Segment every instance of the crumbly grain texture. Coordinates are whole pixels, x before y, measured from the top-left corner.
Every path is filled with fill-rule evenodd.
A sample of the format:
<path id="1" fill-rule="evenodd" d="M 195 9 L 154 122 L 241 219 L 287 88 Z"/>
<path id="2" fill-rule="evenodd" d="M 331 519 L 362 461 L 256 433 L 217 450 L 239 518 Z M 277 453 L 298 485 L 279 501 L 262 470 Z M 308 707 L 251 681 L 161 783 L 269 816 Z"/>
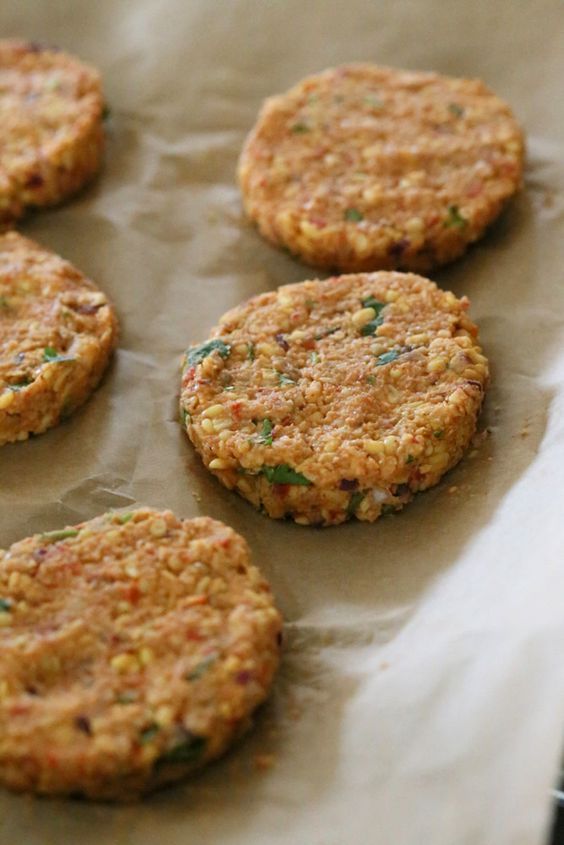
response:
<path id="1" fill-rule="evenodd" d="M 0 236 L 0 445 L 43 432 L 67 416 L 89 396 L 98 383 L 107 365 L 117 339 L 117 318 L 105 295 L 68 262 L 16 233 L 11 232 Z"/>
<path id="2" fill-rule="evenodd" d="M 0 41 L 0 226 L 10 224 L 22 216 L 29 207 L 49 206 L 60 202 L 80 189 L 94 176 L 100 166 L 104 142 L 102 126 L 103 101 L 99 73 L 65 53 L 33 43 L 21 41 Z"/>
<path id="3" fill-rule="evenodd" d="M 207 342 L 186 352 L 181 391 L 181 415 L 188 434 L 206 465 L 222 482 L 274 518 L 290 517 L 300 524 L 333 525 L 352 517 L 370 521 L 391 510 L 399 510 L 418 491 L 433 486 L 460 458 L 473 436 L 488 377 L 488 366 L 477 341 L 477 328 L 467 315 L 468 299 L 459 299 L 420 276 L 392 272 L 342 276 L 290 285 L 256 297 L 225 315 Z"/>
<path id="4" fill-rule="evenodd" d="M 245 144 L 239 163 L 238 175 L 248 216 L 256 223 L 263 236 L 312 265 L 342 272 L 396 269 L 424 272 L 454 259 L 483 234 L 521 184 L 524 150 L 523 135 L 509 107 L 478 80 L 455 79 L 430 73 L 397 70 L 364 64 L 337 67 L 306 79 L 286 93 L 267 100 Z"/>
<path id="5" fill-rule="evenodd" d="M 281 620 L 266 582 L 250 561 L 246 542 L 230 528 L 207 517 L 181 521 L 170 512 L 142 508 L 132 512 L 108 514 L 73 527 L 24 539 L 0 554 L 0 782 L 12 789 L 51 795 L 78 795 L 94 799 L 130 800 L 153 788 L 178 779 L 220 755 L 248 725 L 250 715 L 266 696 L 279 660 Z"/>

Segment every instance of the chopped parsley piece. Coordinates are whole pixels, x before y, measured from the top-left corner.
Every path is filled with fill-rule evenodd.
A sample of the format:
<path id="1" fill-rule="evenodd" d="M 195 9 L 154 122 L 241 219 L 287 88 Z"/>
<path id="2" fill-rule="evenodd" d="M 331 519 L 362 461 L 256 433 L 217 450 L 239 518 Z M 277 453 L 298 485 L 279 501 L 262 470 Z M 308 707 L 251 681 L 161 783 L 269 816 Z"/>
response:
<path id="1" fill-rule="evenodd" d="M 182 408 L 181 411 L 180 415 L 180 419 L 181 423 L 185 426 L 187 422 L 191 422 L 191 417 L 189 413 L 188 413 L 186 409 Z"/>
<path id="2" fill-rule="evenodd" d="M 448 105 L 448 109 L 450 113 L 459 118 L 464 115 L 464 108 L 458 104 L 453 102 Z"/>
<path id="3" fill-rule="evenodd" d="M 377 382 L 376 376 L 371 374 L 367 376 L 367 382 L 371 385 L 375 385 Z"/>
<path id="4" fill-rule="evenodd" d="M 406 459 L 406 464 L 410 464 L 414 462 L 415 459 L 413 455 L 409 454 L 408 455 Z"/>
<path id="5" fill-rule="evenodd" d="M 247 346 L 247 356 L 248 360 L 253 361 L 255 360 L 255 347 L 253 343 L 248 343 Z"/>
<path id="6" fill-rule="evenodd" d="M 144 745 L 148 743 L 156 736 L 160 729 L 156 723 L 153 723 L 139 733 L 139 742 Z"/>
<path id="7" fill-rule="evenodd" d="M 391 351 L 382 354 L 378 356 L 376 362 L 376 366 L 382 366 L 390 363 L 395 360 L 399 357 L 401 353 L 395 350 L 389 350 Z"/>
<path id="8" fill-rule="evenodd" d="M 215 351 L 218 351 L 221 357 L 225 359 L 230 355 L 231 346 L 219 338 L 214 338 L 202 344 L 187 351 L 186 356 L 187 362 L 189 366 L 195 366 L 203 361 L 207 357 Z"/>
<path id="9" fill-rule="evenodd" d="M 217 660 L 218 656 L 216 653 L 207 657 L 201 661 L 185 676 L 187 681 L 193 681 L 198 679 L 203 676 L 213 663 Z"/>
<path id="10" fill-rule="evenodd" d="M 309 298 L 305 298 L 305 304 L 308 309 L 313 309 L 317 303 L 316 301 Z"/>
<path id="11" fill-rule="evenodd" d="M 314 365 L 318 363 L 319 361 L 319 354 L 315 351 L 313 351 L 310 355 L 309 357 L 310 363 Z"/>
<path id="12" fill-rule="evenodd" d="M 278 373 L 278 377 L 280 385 L 284 386 L 287 385 L 294 385 L 296 382 L 288 376 L 283 373 Z"/>
<path id="13" fill-rule="evenodd" d="M 271 421 L 268 419 L 264 419 L 262 425 L 261 432 L 258 436 L 258 442 L 262 443 L 266 445 L 272 445 L 273 440 L 271 432 L 273 428 Z"/>
<path id="14" fill-rule="evenodd" d="M 9 308 L 9 304 L 7 298 L 4 296 L 0 296 L 0 308 L 4 308 L 5 309 Z"/>
<path id="15" fill-rule="evenodd" d="M 376 312 L 377 317 L 386 305 L 387 304 L 377 300 L 374 296 L 370 295 L 361 301 L 364 308 L 373 308 Z"/>
<path id="16" fill-rule="evenodd" d="M 306 133 L 310 131 L 310 127 L 303 122 L 296 122 L 291 128 L 291 132 L 295 134 L 301 134 Z"/>
<path id="17" fill-rule="evenodd" d="M 195 736 L 187 732 L 187 738 L 182 742 L 174 746 L 159 757 L 156 762 L 157 765 L 176 763 L 188 763 L 197 761 L 201 757 L 206 745 L 206 739 L 203 737 Z"/>
<path id="18" fill-rule="evenodd" d="M 0 598 L 0 612 L 10 612 L 12 605 L 9 599 Z"/>
<path id="19" fill-rule="evenodd" d="M 433 437 L 435 437 L 437 439 L 442 439 L 444 435 L 444 431 L 442 430 L 436 430 L 434 431 L 433 432 Z"/>
<path id="20" fill-rule="evenodd" d="M 117 519 L 120 524 L 125 524 L 129 522 L 133 517 L 133 513 L 132 512 L 128 512 L 126 513 L 118 514 L 116 515 Z"/>
<path id="21" fill-rule="evenodd" d="M 62 530 L 57 530 L 41 533 L 41 539 L 45 540 L 49 542 L 55 542 L 66 539 L 78 536 L 79 531 L 74 529 L 66 529 Z"/>
<path id="22" fill-rule="evenodd" d="M 381 512 L 383 515 L 393 513 L 396 511 L 396 507 L 392 504 L 388 503 L 384 503 L 381 508 Z"/>
<path id="23" fill-rule="evenodd" d="M 444 223 L 444 227 L 453 227 L 462 228 L 467 224 L 467 220 L 460 213 L 458 206 L 454 205 L 450 205 L 448 209 L 448 216 Z"/>
<path id="24" fill-rule="evenodd" d="M 347 516 L 353 516 L 364 498 L 365 494 L 359 491 L 357 491 L 352 493 L 347 507 Z"/>
<path id="25" fill-rule="evenodd" d="M 283 484 L 291 484 L 308 486 L 313 483 L 303 475 L 295 470 L 287 464 L 280 464 L 275 466 L 263 466 L 261 471 L 270 483 Z"/>
<path id="26" fill-rule="evenodd" d="M 8 385 L 7 386 L 8 389 L 14 392 L 17 392 L 24 388 L 28 386 L 32 383 L 32 379 L 26 379 L 26 380 L 16 383 Z"/>
<path id="27" fill-rule="evenodd" d="M 43 362 L 56 362 L 71 361 L 75 360 L 74 356 L 62 354 L 52 347 L 46 347 L 43 352 Z"/>
<path id="28" fill-rule="evenodd" d="M 364 215 L 356 208 L 352 207 L 353 208 L 347 208 L 344 212 L 344 219 L 350 222 L 359 222 L 364 219 Z"/>
<path id="29" fill-rule="evenodd" d="M 383 323 L 384 319 L 382 315 L 378 315 L 372 320 L 367 323 L 362 327 L 360 332 L 362 336 L 369 336 L 375 334 L 377 328 Z"/>

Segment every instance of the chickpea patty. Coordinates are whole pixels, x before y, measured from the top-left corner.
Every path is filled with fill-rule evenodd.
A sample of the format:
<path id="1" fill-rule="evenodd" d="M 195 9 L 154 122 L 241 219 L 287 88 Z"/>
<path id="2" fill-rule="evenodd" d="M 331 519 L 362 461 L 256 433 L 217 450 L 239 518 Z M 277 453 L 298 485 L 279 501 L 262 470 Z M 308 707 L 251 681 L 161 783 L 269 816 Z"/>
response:
<path id="1" fill-rule="evenodd" d="M 0 236 L 0 445 L 42 432 L 67 416 L 90 395 L 98 383 L 107 365 L 117 339 L 117 318 L 105 295 L 68 262 L 18 234 L 12 232 Z"/>
<path id="2" fill-rule="evenodd" d="M 455 79 L 436 74 L 389 69 L 362 63 L 333 68 L 304 80 L 286 93 L 267 100 L 246 142 L 239 162 L 239 179 L 247 212 L 267 240 L 286 248 L 312 266 L 347 272 L 392 269 L 426 272 L 461 255 L 470 243 L 478 239 L 522 183 L 524 137 L 509 107 L 478 80 Z"/>
<path id="3" fill-rule="evenodd" d="M 89 181 L 99 169 L 103 148 L 102 114 L 103 102 L 99 75 L 97 71 L 65 53 L 33 43 L 0 40 L 0 225 L 10 223 L 21 217 L 27 208 L 53 205 L 73 194 Z"/>
<path id="4" fill-rule="evenodd" d="M 387 511 L 400 509 L 416 492 L 434 485 L 459 460 L 472 438 L 488 378 L 488 365 L 477 343 L 477 328 L 467 315 L 468 299 L 459 299 L 422 277 L 392 272 L 343 276 L 288 285 L 261 295 L 225 314 L 207 342 L 187 350 L 181 388 L 181 415 L 189 437 L 207 466 L 222 482 L 274 518 L 290 517 L 300 524 L 333 525 L 353 517 L 371 522 Z"/>
<path id="5" fill-rule="evenodd" d="M 53 795 L 79 795 L 95 799 L 128 800 L 158 786 L 177 779 L 216 757 L 249 725 L 249 716 L 266 696 L 279 660 L 281 620 L 266 582 L 250 561 L 246 542 L 230 528 L 207 517 L 180 521 L 170 512 L 142 508 L 129 513 L 110 513 L 76 526 L 27 538 L 0 552 L 0 782 L 14 790 Z"/>

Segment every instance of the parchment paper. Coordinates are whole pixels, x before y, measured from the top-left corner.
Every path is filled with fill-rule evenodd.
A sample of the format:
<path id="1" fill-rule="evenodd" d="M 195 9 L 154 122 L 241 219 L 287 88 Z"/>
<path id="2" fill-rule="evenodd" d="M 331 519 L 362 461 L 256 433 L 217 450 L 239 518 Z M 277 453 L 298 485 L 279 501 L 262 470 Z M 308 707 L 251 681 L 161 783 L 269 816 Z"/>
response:
<path id="1" fill-rule="evenodd" d="M 71 420 L 46 435 L 0 450 L 0 544 L 92 517 L 106 509 L 139 503 L 222 519 L 244 534 L 269 579 L 287 621 L 287 653 L 271 701 L 259 716 L 255 731 L 205 774 L 136 806 L 114 807 L 0 795 L 1 845 L 60 843 L 139 845 L 530 845 L 544 841 L 550 812 L 549 788 L 556 778 L 564 720 L 564 523 L 560 501 L 564 477 L 564 97 L 564 6 L 556 0 L 341 2 L 317 0 L 67 0 L 2 0 L 0 34 L 54 43 L 101 67 L 112 115 L 105 170 L 95 185 L 63 208 L 36 215 L 21 226 L 24 232 L 74 262 L 113 298 L 123 323 L 120 351 L 99 392 Z M 269 521 L 206 474 L 177 422 L 178 359 L 188 342 L 202 340 L 221 313 L 253 294 L 316 274 L 266 245 L 243 219 L 234 174 L 237 154 L 263 97 L 287 88 L 305 74 L 336 63 L 357 59 L 481 78 L 511 103 L 530 137 L 527 188 L 488 235 L 466 258 L 435 275 L 440 285 L 470 297 L 494 376 L 482 425 L 491 427 L 490 437 L 434 490 L 422 495 L 401 514 L 377 522 L 320 530 Z"/>

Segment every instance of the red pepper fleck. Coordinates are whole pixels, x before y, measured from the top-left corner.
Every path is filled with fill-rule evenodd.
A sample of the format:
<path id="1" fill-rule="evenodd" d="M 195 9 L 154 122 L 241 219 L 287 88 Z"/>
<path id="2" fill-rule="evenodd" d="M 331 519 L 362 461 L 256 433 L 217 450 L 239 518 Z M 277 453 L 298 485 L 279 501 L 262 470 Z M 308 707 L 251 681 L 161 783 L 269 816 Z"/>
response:
<path id="1" fill-rule="evenodd" d="M 243 670 L 238 672 L 236 676 L 236 681 L 238 684 L 245 685 L 252 679 L 252 673 L 247 670 Z"/>
<path id="2" fill-rule="evenodd" d="M 134 604 L 138 602 L 141 596 L 141 592 L 137 583 L 135 581 L 126 591 L 127 600 Z"/>
<path id="3" fill-rule="evenodd" d="M 283 498 L 287 496 L 289 492 L 290 488 L 290 484 L 272 483 L 272 487 L 274 494 L 279 496 Z"/>

